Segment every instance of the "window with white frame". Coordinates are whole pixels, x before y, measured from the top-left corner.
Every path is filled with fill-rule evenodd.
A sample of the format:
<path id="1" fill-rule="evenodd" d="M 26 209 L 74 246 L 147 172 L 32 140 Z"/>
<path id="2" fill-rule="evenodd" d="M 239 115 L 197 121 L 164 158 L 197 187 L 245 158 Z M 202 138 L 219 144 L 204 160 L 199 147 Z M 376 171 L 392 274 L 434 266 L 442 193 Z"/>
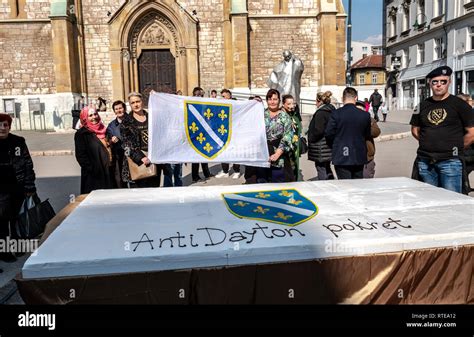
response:
<path id="1" fill-rule="evenodd" d="M 410 11 L 408 6 L 404 8 L 403 13 L 402 30 L 402 32 L 407 31 L 409 28 L 409 23 Z"/>
<path id="2" fill-rule="evenodd" d="M 406 49 L 402 50 L 402 68 L 407 68 L 409 65 L 409 49 Z"/>
<path id="3" fill-rule="evenodd" d="M 397 35 L 397 8 L 393 6 L 389 13 L 389 17 L 390 27 L 389 31 L 390 33 L 390 37 Z"/>
<path id="4" fill-rule="evenodd" d="M 364 85 L 365 83 L 365 74 L 359 74 L 359 85 Z"/>
<path id="5" fill-rule="evenodd" d="M 434 60 L 438 60 L 442 58 L 443 46 L 443 38 L 435 38 L 434 41 Z"/>
<path id="6" fill-rule="evenodd" d="M 418 15 L 423 14 L 424 16 L 425 12 L 425 0 L 418 0 L 417 7 L 417 18 L 418 16 Z M 426 20 L 425 19 L 422 15 L 420 18 L 421 21 L 418 23 L 422 23 Z"/>
<path id="7" fill-rule="evenodd" d="M 455 0 L 455 16 L 457 17 L 461 16 L 465 14 L 464 6 L 465 0 Z"/>
<path id="8" fill-rule="evenodd" d="M 444 14 L 444 0 L 434 0 L 433 7 L 433 17 L 436 17 L 441 15 Z"/>
<path id="9" fill-rule="evenodd" d="M 373 74 L 372 72 L 372 84 L 377 84 L 378 75 L 375 71 Z"/>
<path id="10" fill-rule="evenodd" d="M 425 61 L 425 47 L 423 43 L 417 45 L 417 64 L 423 64 Z"/>

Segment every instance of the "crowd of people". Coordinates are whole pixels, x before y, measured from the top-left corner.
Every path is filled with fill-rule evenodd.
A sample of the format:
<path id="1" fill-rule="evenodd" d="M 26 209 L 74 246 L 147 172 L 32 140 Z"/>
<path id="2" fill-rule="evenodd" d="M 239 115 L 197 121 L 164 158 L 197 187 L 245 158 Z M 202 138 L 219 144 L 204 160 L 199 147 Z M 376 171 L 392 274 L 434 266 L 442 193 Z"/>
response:
<path id="1" fill-rule="evenodd" d="M 307 151 L 308 159 L 314 162 L 318 180 L 374 178 L 375 172 L 375 138 L 380 135 L 378 112 L 382 111 L 384 122 L 386 117 L 382 99 L 376 91 L 366 102 L 359 100 L 357 90 L 348 86 L 343 93 L 343 106 L 336 110 L 332 93 L 328 91 L 318 93 L 316 97 L 316 110 L 307 130 L 303 130 L 295 99 L 292 95 L 282 95 L 275 89 L 271 89 L 266 93 L 264 116 L 270 167 L 266 168 L 245 166 L 245 184 L 301 181 L 299 161 L 305 151 L 304 135 L 308 137 Z M 81 193 L 85 194 L 97 189 L 159 187 L 163 176 L 163 187 L 183 186 L 182 173 L 182 164 L 156 164 L 156 175 L 140 180 L 132 180 L 129 165 L 146 166 L 153 165 L 148 157 L 148 116 L 141 93 L 133 92 L 128 95 L 129 113 L 125 101 L 116 101 L 111 105 L 116 118 L 105 127 L 98 112 L 104 109 L 104 101 L 99 101 L 101 105 L 83 105 L 79 114 L 78 128 L 74 137 L 76 158 L 81 168 Z M 451 95 L 448 90 L 451 80 L 452 69 L 444 65 L 432 71 L 427 76 L 433 95 L 421 103 L 415 110 L 410 122 L 413 136 L 418 140 L 419 146 L 413 168 L 412 178 L 459 193 L 470 193 L 468 174 L 474 169 L 474 120 L 473 99 L 468 95 Z M 33 164 L 24 138 L 10 134 L 12 119 L 8 114 L 0 114 L 0 175 L 2 179 L 0 186 L 0 240 L 9 236 L 9 225 L 17 216 L 23 200 L 36 192 Z M 192 163 L 192 182 L 213 177 L 207 163 Z M 216 178 L 230 177 L 230 164 L 222 163 Z M 242 169 L 240 165 L 232 164 L 233 178 L 238 179 Z M 223 88 L 220 99 L 233 99 L 231 91 Z M 193 91 L 193 96 L 204 97 L 204 90 L 197 86 Z M 0 251 L 0 259 L 7 261 L 15 258 Z M 262 97 L 251 95 L 250 99 L 263 103 Z M 372 106 L 374 118 L 369 112 L 367 101 Z M 217 91 L 213 90 L 210 97 L 217 98 Z M 204 175 L 204 179 L 199 176 L 199 165 Z"/>

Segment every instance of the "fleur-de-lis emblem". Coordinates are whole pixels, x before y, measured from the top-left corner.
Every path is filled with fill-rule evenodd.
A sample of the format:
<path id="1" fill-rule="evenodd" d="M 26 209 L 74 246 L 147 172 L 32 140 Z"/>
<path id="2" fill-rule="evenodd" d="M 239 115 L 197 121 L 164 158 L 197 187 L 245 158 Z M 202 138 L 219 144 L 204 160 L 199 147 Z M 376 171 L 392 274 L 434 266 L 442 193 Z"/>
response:
<path id="1" fill-rule="evenodd" d="M 221 111 L 218 115 L 219 119 L 220 117 L 222 121 L 228 117 L 224 110 L 221 110 Z"/>
<path id="2" fill-rule="evenodd" d="M 257 208 L 253 210 L 255 211 L 253 212 L 264 214 L 270 210 L 265 208 L 264 208 L 261 206 L 257 206 Z"/>
<path id="3" fill-rule="evenodd" d="M 204 146 L 204 150 L 208 152 L 209 154 L 213 149 L 213 147 L 209 144 L 211 143 L 207 143 L 205 147 Z"/>
<path id="4" fill-rule="evenodd" d="M 206 139 L 203 135 L 203 133 L 200 133 L 198 137 L 196 138 L 200 143 L 201 145 Z"/>
<path id="5" fill-rule="evenodd" d="M 285 215 L 284 213 L 280 212 L 278 212 L 276 216 L 274 218 L 282 219 L 284 220 L 288 220 L 286 219 L 293 217 L 290 215 Z"/>
<path id="6" fill-rule="evenodd" d="M 204 114 L 205 117 L 209 120 L 211 120 L 209 119 L 215 115 L 210 111 L 212 110 L 208 108 Z"/>
<path id="7" fill-rule="evenodd" d="M 300 200 L 296 200 L 292 198 L 290 199 L 289 199 L 287 203 L 290 204 L 294 205 L 298 205 L 303 202 Z"/>
<path id="8" fill-rule="evenodd" d="M 218 130 L 219 134 L 220 132 L 222 136 L 223 135 L 228 132 L 225 128 L 224 125 L 221 125 L 219 129 Z"/>
<path id="9" fill-rule="evenodd" d="M 279 194 L 280 196 L 289 197 L 293 196 L 293 193 L 291 193 L 285 190 L 284 190 L 280 193 Z"/>
<path id="10" fill-rule="evenodd" d="M 244 207 L 250 203 L 246 203 L 242 201 L 238 201 L 238 202 L 233 205 L 235 206 Z"/>
<path id="11" fill-rule="evenodd" d="M 194 134 L 197 130 L 198 132 L 199 128 L 194 121 L 189 128 L 193 133 Z"/>
<path id="12" fill-rule="evenodd" d="M 271 194 L 266 194 L 262 192 L 261 192 L 254 197 L 259 198 L 265 199 L 271 196 L 269 195 Z"/>

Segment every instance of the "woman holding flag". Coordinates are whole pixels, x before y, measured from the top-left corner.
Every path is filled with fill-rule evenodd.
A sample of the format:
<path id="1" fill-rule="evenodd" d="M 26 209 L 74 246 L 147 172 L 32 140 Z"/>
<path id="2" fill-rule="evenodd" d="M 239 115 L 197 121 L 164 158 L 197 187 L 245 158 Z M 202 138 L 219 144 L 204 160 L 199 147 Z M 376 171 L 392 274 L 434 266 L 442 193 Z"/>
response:
<path id="1" fill-rule="evenodd" d="M 268 169 L 259 169 L 258 182 L 262 183 L 269 182 L 288 182 L 295 181 L 295 177 L 292 168 L 289 155 L 292 150 L 293 131 L 291 118 L 280 106 L 281 101 L 279 92 L 275 89 L 271 89 L 267 92 L 266 99 L 268 108 L 264 112 L 265 119 L 265 123 L 267 138 L 267 143 L 270 155 L 269 160 L 272 166 Z"/>

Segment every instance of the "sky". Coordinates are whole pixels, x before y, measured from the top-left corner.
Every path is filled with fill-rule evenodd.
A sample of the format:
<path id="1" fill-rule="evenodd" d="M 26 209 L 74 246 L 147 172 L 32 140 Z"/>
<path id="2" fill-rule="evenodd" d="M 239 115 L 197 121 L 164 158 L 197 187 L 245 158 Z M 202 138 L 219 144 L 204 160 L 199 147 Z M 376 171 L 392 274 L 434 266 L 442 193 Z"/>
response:
<path id="1" fill-rule="evenodd" d="M 373 44 L 380 45 L 382 44 L 382 17 L 383 13 L 382 8 L 383 4 L 383 0 L 352 0 L 352 41 L 362 41 Z M 349 0 L 343 0 L 344 5 L 347 15 L 348 13 L 348 4 Z"/>

